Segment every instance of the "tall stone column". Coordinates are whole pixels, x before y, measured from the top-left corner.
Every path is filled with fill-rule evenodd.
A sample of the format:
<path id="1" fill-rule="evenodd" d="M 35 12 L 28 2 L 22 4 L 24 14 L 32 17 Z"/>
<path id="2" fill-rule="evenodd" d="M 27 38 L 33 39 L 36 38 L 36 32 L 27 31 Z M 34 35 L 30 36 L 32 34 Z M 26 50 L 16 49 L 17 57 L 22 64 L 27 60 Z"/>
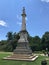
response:
<path id="1" fill-rule="evenodd" d="M 25 20 L 26 16 L 25 9 L 24 6 L 22 12 L 24 12 L 20 15 L 22 15 L 22 30 L 26 30 L 26 18 Z"/>
<path id="2" fill-rule="evenodd" d="M 25 20 L 26 16 L 25 9 L 23 6 L 22 15 L 21 13 L 22 19 L 22 24 L 21 28 L 22 26 L 19 36 L 20 34 L 20 40 L 19 38 L 18 43 L 21 42 L 28 42 L 27 38 L 28 34 L 26 28 L 26 18 Z"/>

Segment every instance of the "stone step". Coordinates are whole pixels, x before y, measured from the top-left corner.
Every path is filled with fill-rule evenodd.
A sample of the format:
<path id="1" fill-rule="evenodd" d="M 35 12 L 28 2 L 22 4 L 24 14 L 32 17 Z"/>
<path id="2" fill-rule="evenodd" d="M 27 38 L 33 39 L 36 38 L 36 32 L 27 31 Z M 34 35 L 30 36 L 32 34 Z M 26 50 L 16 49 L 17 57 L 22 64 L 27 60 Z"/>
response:
<path id="1" fill-rule="evenodd" d="M 31 54 L 31 52 L 14 52 L 14 54 Z"/>
<path id="2" fill-rule="evenodd" d="M 9 58 L 13 58 L 20 59 L 18 58 L 22 59 L 20 58 L 25 59 L 30 59 L 36 57 L 33 55 L 34 56 L 23 54 L 25 55 L 21 54 L 23 55 L 19 54 L 15 54 L 11 56 L 6 57 Z"/>
<path id="3" fill-rule="evenodd" d="M 24 56 L 31 56 L 28 54 L 11 54 L 13 55 Z"/>
<path id="4" fill-rule="evenodd" d="M 14 53 L 24 54 L 28 54 L 33 52 L 30 50 L 15 50 Z"/>
<path id="5" fill-rule="evenodd" d="M 32 50 L 24 49 L 15 49 L 16 52 L 21 52 L 19 51 L 24 52 L 28 52 Z"/>
<path id="6" fill-rule="evenodd" d="M 17 53 L 23 54 L 27 54 L 31 53 L 32 55 L 32 51 L 31 50 L 26 48 L 23 48 L 19 47 L 21 48 L 16 48 L 14 51 L 14 53 L 19 54 Z"/>
<path id="7" fill-rule="evenodd" d="M 25 47 L 16 47 L 16 49 L 31 49 L 28 47 L 29 48 Z"/>

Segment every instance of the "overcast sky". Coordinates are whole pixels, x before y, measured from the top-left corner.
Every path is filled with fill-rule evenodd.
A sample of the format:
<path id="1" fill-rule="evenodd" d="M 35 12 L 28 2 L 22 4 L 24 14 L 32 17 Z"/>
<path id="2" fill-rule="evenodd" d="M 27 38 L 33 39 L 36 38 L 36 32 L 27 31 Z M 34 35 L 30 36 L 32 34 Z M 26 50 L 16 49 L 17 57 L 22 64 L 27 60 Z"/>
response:
<path id="1" fill-rule="evenodd" d="M 27 30 L 31 36 L 34 36 L 32 37 L 39 35 L 37 36 L 42 37 L 43 34 L 47 31 L 49 31 L 49 0 L 0 0 L 0 40 L 2 40 L 6 39 L 6 36 L 7 32 L 11 31 L 14 32 L 18 33 L 21 29 L 22 17 L 21 18 L 22 8 L 25 7 L 27 16 L 26 18 Z"/>

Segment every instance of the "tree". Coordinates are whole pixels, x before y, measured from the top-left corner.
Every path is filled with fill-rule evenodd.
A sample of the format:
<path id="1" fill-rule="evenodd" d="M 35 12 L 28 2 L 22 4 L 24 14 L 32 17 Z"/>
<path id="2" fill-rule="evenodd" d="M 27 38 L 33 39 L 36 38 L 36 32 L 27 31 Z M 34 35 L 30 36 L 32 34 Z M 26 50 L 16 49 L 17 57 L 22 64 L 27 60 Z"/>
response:
<path id="1" fill-rule="evenodd" d="M 15 33 L 9 32 L 7 34 L 7 42 L 5 50 L 8 51 L 12 51 L 16 48 L 18 39 L 20 38 L 19 35 L 19 33 L 16 34 L 16 31 Z M 7 49 L 6 50 L 6 48 L 7 48 Z"/>
<path id="2" fill-rule="evenodd" d="M 16 31 L 14 34 L 13 32 L 13 38 L 12 43 L 13 49 L 15 49 L 17 45 L 18 40 L 20 37 L 18 32 L 16 35 Z"/>
<path id="3" fill-rule="evenodd" d="M 40 49 L 40 42 L 41 40 L 39 36 L 35 36 L 34 38 L 33 36 L 32 44 L 33 42 L 32 46 L 32 50 L 34 50 L 39 51 Z"/>
<path id="4" fill-rule="evenodd" d="M 16 31 L 13 35 L 13 39 L 17 41 L 18 41 L 19 37 L 20 39 L 19 33 L 16 33 Z"/>
<path id="5" fill-rule="evenodd" d="M 36 37 L 29 36 L 29 39 L 28 40 L 30 44 L 30 46 L 32 50 L 32 51 L 39 50 L 37 51 L 41 50 L 41 46 L 40 42 L 41 40 L 39 36 L 34 36 Z"/>
<path id="6" fill-rule="evenodd" d="M 45 32 L 45 33 L 42 37 L 41 42 L 43 46 L 42 48 L 44 49 L 48 48 L 49 50 L 49 32 Z"/>
<path id="7" fill-rule="evenodd" d="M 0 51 L 5 51 L 6 43 L 7 45 L 7 40 L 1 40 L 0 43 Z"/>
<path id="8" fill-rule="evenodd" d="M 13 39 L 13 35 L 12 32 L 8 32 L 6 36 L 8 41 Z"/>

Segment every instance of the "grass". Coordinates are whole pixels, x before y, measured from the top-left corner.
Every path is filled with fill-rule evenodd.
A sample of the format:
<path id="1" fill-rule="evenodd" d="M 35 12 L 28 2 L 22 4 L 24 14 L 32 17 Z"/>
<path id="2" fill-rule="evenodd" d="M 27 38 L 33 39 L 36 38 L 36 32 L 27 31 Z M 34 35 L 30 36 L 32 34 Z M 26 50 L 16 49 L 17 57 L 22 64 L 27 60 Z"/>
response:
<path id="1" fill-rule="evenodd" d="M 38 59 L 33 62 L 21 61 L 17 61 L 7 60 L 3 60 L 2 58 L 7 56 L 11 54 L 9 53 L 10 54 L 3 52 L 5 53 L 0 53 L 0 65 L 41 65 L 41 61 L 45 59 L 46 58 L 48 57 L 43 56 L 39 56 Z M 49 61 L 47 61 L 48 64 L 46 65 L 49 65 Z"/>

